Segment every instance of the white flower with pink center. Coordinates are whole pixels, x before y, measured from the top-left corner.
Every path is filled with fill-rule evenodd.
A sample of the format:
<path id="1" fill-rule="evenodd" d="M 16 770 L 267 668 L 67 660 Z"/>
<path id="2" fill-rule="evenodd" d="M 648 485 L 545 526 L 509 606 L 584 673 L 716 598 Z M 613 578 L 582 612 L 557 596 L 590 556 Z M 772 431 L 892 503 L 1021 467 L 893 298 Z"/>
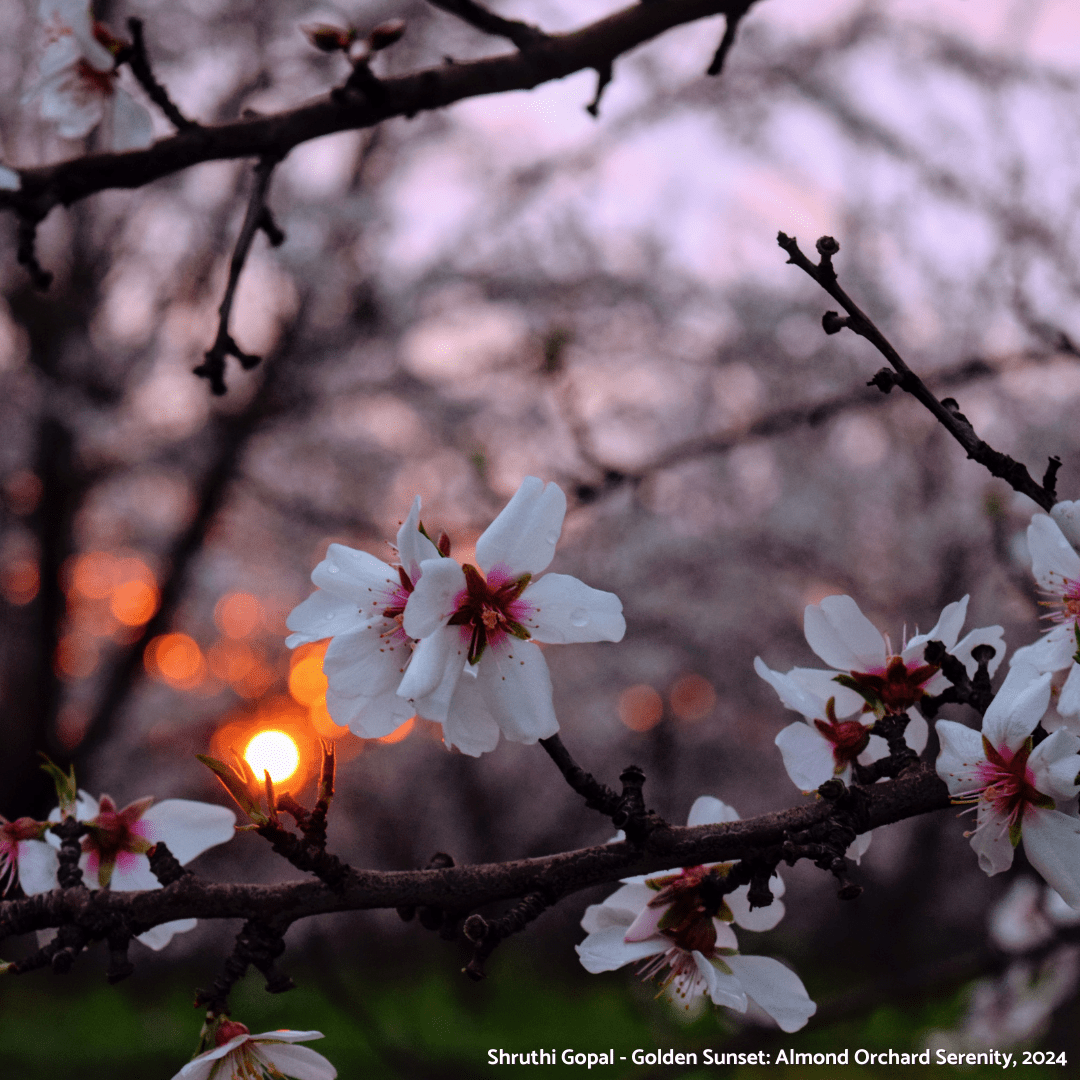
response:
<path id="1" fill-rule="evenodd" d="M 537 643 L 556 644 L 621 640 L 626 630 L 620 601 L 614 594 L 593 589 L 571 575 L 549 574 L 536 578 L 552 561 L 566 511 L 565 495 L 557 485 L 529 477 L 476 543 L 477 566 L 462 566 L 448 558 L 423 561 L 422 574 L 404 612 L 404 631 L 420 642 L 397 693 L 414 704 L 419 715 L 441 723 L 448 743 L 467 738 L 489 750 L 494 747 L 500 731 L 508 740 L 529 744 L 553 735 L 560 729 L 552 705 L 552 688 L 547 666 Z"/>
<path id="2" fill-rule="evenodd" d="M 151 119 L 146 109 L 119 87 L 115 56 L 123 44 L 93 18 L 89 0 L 39 0 L 39 17 L 44 23 L 46 42 L 38 80 L 24 93 L 23 102 L 39 97 L 41 118 L 56 124 L 58 133 L 65 138 L 78 138 L 86 135 L 106 119 L 110 148 L 119 152 L 148 146 L 153 138 Z"/>
<path id="3" fill-rule="evenodd" d="M 1015 847 L 1022 841 L 1029 862 L 1071 907 L 1080 907 L 1080 818 L 1077 814 L 1077 797 L 1080 792 L 1080 737 L 1060 729 L 1035 745 L 1032 734 L 1050 703 L 1050 673 L 1041 673 L 1026 663 L 1013 664 L 1006 679 L 985 714 L 981 733 L 954 721 L 940 720 L 935 724 L 942 748 L 936 766 L 955 803 L 972 803 L 977 812 L 977 826 L 969 835 L 981 869 L 990 876 L 1011 867 Z"/>
<path id="4" fill-rule="evenodd" d="M 245 1024 L 226 1019 L 219 1027 L 215 1037 L 216 1046 L 190 1060 L 172 1080 L 282 1080 L 287 1076 L 302 1080 L 335 1080 L 338 1072 L 327 1059 L 313 1050 L 295 1044 L 323 1038 L 322 1032 L 281 1030 L 252 1035 Z"/>
<path id="5" fill-rule="evenodd" d="M 576 948 L 583 966 L 591 973 L 611 971 L 635 962 L 642 979 L 659 979 L 663 991 L 689 1006 L 696 998 L 706 995 L 715 1003 L 745 1013 L 750 998 L 788 1032 L 801 1029 L 816 1010 L 798 976 L 778 961 L 768 957 L 740 955 L 732 923 L 753 931 L 772 930 L 784 915 L 784 906 L 777 898 L 766 908 L 750 909 L 746 884 L 727 894 L 722 891 L 723 881 L 735 863 L 699 866 L 625 879 L 621 888 L 601 904 L 589 906 L 581 923 L 589 935 Z M 687 822 L 691 826 L 740 820 L 735 809 L 710 796 L 696 799 Z M 775 897 L 783 895 L 783 882 L 777 874 L 769 883 Z"/>
<path id="6" fill-rule="evenodd" d="M 118 891 L 140 891 L 162 887 L 151 870 L 147 853 L 157 842 L 163 842 L 182 866 L 209 848 L 228 841 L 234 836 L 235 815 L 225 807 L 190 800 L 170 799 L 155 804 L 152 798 L 141 799 L 120 810 L 108 794 L 98 800 L 81 790 L 75 808 L 75 817 L 90 827 L 83 839 L 79 865 L 84 875 L 84 882 L 90 889 L 107 888 Z M 49 831 L 43 840 L 28 840 L 18 844 L 19 876 L 22 888 L 29 896 L 57 888 L 59 839 Z M 190 930 L 197 924 L 194 918 L 163 923 L 136 938 L 155 950 L 165 947 L 175 933 Z M 48 820 L 58 823 L 61 812 L 55 808 Z"/>
<path id="7" fill-rule="evenodd" d="M 1017 651 L 1012 661 L 1032 664 L 1040 672 L 1068 672 L 1064 682 L 1056 696 L 1056 713 L 1044 718 L 1044 728 L 1053 729 L 1062 726 L 1080 735 L 1080 665 L 1076 659 L 1080 652 L 1080 548 L 1080 502 L 1060 502 L 1053 507 L 1050 515 L 1035 514 L 1027 531 L 1028 548 L 1032 559 L 1032 572 L 1046 598 L 1040 603 L 1049 610 L 1044 617 L 1052 624 L 1040 640 Z"/>
<path id="8" fill-rule="evenodd" d="M 44 824 L 28 817 L 22 817 L 11 823 L 0 815 L 0 897 L 19 880 L 18 870 L 20 850 L 25 850 L 26 842 L 42 840 L 46 826 Z"/>
<path id="9" fill-rule="evenodd" d="M 415 643 L 402 629 L 406 602 L 420 579 L 422 562 L 441 559 L 435 543 L 421 530 L 419 496 L 397 534 L 398 565 L 390 566 L 368 553 L 331 543 L 325 560 L 314 569 L 311 580 L 319 589 L 294 609 L 287 618 L 287 627 L 294 632 L 285 640 L 288 648 L 332 637 L 323 663 L 328 681 L 327 708 L 334 721 L 366 739 L 386 736 L 415 713 L 413 707 L 395 693 L 411 660 Z"/>

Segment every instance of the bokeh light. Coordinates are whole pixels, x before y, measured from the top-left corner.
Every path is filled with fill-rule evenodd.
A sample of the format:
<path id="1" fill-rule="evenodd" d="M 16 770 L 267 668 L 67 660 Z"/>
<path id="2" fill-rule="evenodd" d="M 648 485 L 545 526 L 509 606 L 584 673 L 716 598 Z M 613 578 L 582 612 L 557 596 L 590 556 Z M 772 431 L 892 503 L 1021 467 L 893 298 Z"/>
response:
<path id="1" fill-rule="evenodd" d="M 312 707 L 325 698 L 328 683 L 323 671 L 323 657 L 316 652 L 304 657 L 292 666 L 288 679 L 289 690 L 294 699 L 300 704 Z"/>
<path id="2" fill-rule="evenodd" d="M 276 784 L 283 782 L 295 774 L 300 762 L 299 748 L 294 740 L 284 732 L 279 730 L 264 730 L 255 735 L 248 743 L 244 756 L 257 778 L 262 778 L 265 772 L 269 772 L 271 780 Z"/>
<path id="3" fill-rule="evenodd" d="M 672 713 L 679 721 L 692 722 L 702 719 L 711 713 L 716 703 L 717 697 L 715 689 L 707 679 L 695 673 L 686 673 L 676 679 L 669 690 L 668 697 Z"/>
<path id="4" fill-rule="evenodd" d="M 226 637 L 236 639 L 248 637 L 261 627 L 263 622 L 263 609 L 257 597 L 246 593 L 238 592 L 229 594 L 221 599 L 215 607 L 214 616 L 215 623 Z"/>
<path id="5" fill-rule="evenodd" d="M 634 732 L 644 732 L 649 730 L 659 722 L 663 715 L 663 702 L 659 694 L 653 687 L 646 684 L 639 684 L 628 688 L 619 694 L 617 704 L 619 716 L 625 726 Z"/>
<path id="6" fill-rule="evenodd" d="M 402 723 L 399 727 L 389 734 L 380 738 L 378 741 L 384 744 L 392 744 L 401 741 L 407 737 L 414 728 L 416 719 L 415 717 L 411 717 Z"/>
<path id="7" fill-rule="evenodd" d="M 28 558 L 21 558 L 11 562 L 0 571 L 0 590 L 5 600 L 14 605 L 25 605 L 36 597 L 40 583 L 39 570 L 36 561 Z"/>
<path id="8" fill-rule="evenodd" d="M 158 591 L 155 585 L 138 579 L 122 582 L 113 589 L 110 596 L 110 611 L 117 620 L 126 626 L 140 626 L 148 622 L 157 609 L 159 601 Z"/>
<path id="9" fill-rule="evenodd" d="M 176 689 L 192 689 L 201 683 L 206 673 L 206 664 L 198 645 L 190 636 L 180 633 L 171 633 L 154 638 L 147 647 L 144 658 L 147 669 Z"/>

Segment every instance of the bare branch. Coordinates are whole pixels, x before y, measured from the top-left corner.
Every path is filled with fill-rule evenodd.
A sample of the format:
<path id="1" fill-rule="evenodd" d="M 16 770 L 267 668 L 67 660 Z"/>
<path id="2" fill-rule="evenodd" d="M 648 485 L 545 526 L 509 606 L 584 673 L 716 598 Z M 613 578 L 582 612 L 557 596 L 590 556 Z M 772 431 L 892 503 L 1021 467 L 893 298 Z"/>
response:
<path id="1" fill-rule="evenodd" d="M 719 46 L 707 70 L 706 74 L 710 76 L 716 76 L 720 75 L 727 57 L 734 44 L 735 39 L 740 23 L 756 0 L 744 0 L 744 2 L 736 6 L 726 14 L 726 22 L 725 31 Z"/>
<path id="2" fill-rule="evenodd" d="M 177 129 L 182 131 L 198 127 L 197 123 L 186 118 L 173 102 L 165 89 L 157 80 L 153 73 L 146 48 L 143 30 L 144 26 L 142 19 L 132 17 L 127 20 L 128 29 L 132 36 L 130 51 L 120 57 L 120 62 L 126 61 L 135 77 L 153 102 Z"/>
<path id="3" fill-rule="evenodd" d="M 506 38 L 518 47 L 522 52 L 526 52 L 550 40 L 549 35 L 537 27 L 520 21 L 503 18 L 473 0 L 428 0 L 432 5 L 461 19 L 478 30 L 491 35 Z"/>

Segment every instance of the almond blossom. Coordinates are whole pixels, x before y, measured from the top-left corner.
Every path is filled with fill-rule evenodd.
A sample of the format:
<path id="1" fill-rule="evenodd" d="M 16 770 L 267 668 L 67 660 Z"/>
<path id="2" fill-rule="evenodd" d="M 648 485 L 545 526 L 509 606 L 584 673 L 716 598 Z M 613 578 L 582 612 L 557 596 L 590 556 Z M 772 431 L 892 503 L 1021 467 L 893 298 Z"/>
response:
<path id="1" fill-rule="evenodd" d="M 940 720 L 935 724 L 942 748 L 936 764 L 938 775 L 945 781 L 954 802 L 974 804 L 978 826 L 968 835 L 982 870 L 991 876 L 1012 866 L 1014 848 L 1022 841 L 1029 862 L 1070 906 L 1080 908 L 1080 818 L 1077 814 L 1077 797 L 1080 792 L 1080 738 L 1060 729 L 1035 745 L 1031 736 L 1050 703 L 1050 675 L 1022 662 L 1014 665 L 984 716 L 981 733 L 954 721 Z"/>
<path id="2" fill-rule="evenodd" d="M 196 1056 L 175 1075 L 173 1080 L 277 1080 L 286 1076 L 300 1080 L 334 1080 L 338 1072 L 327 1059 L 313 1050 L 294 1044 L 324 1038 L 319 1031 L 296 1031 L 284 1029 L 253 1035 L 243 1023 L 227 1020 L 220 1024 L 215 1036 L 216 1047 Z"/>
<path id="3" fill-rule="evenodd" d="M 597 590 L 568 575 L 549 574 L 534 580 L 552 561 L 566 510 L 566 497 L 557 485 L 527 476 L 514 496 L 476 543 L 477 566 L 461 565 L 450 559 L 428 559 L 421 564 L 421 576 L 405 607 L 403 628 L 419 644 L 397 692 L 414 703 L 420 716 L 442 723 L 449 741 L 478 724 L 483 727 L 485 742 L 500 731 L 508 740 L 529 743 L 554 735 L 560 728 L 553 709 L 551 679 L 538 643 L 555 644 L 621 640 L 626 630 L 620 601 L 614 594 Z M 485 711 L 475 720 L 471 705 L 482 706 Z"/>
<path id="4" fill-rule="evenodd" d="M 211 847 L 228 841 L 234 834 L 235 815 L 225 807 L 190 800 L 170 799 L 154 804 L 153 798 L 144 798 L 119 809 L 111 796 L 104 795 L 98 800 L 80 790 L 75 808 L 75 817 L 90 827 L 83 839 L 79 865 L 84 875 L 84 882 L 90 889 L 109 888 L 119 891 L 149 890 L 162 887 L 151 870 L 147 853 L 157 842 L 164 842 L 182 866 Z M 19 879 L 28 896 L 57 888 L 59 839 L 49 831 L 43 840 L 26 840 L 18 845 Z M 192 918 L 163 923 L 138 936 L 137 940 L 157 951 L 167 945 L 174 934 L 192 929 L 197 921 Z M 60 810 L 52 811 L 49 821 L 59 822 Z"/>
<path id="5" fill-rule="evenodd" d="M 18 870 L 20 850 L 24 850 L 27 842 L 33 840 L 41 840 L 47 828 L 47 824 L 28 817 L 22 817 L 11 823 L 0 815 L 0 897 L 19 880 Z"/>
<path id="6" fill-rule="evenodd" d="M 622 887 L 601 904 L 589 906 L 581 923 L 589 935 L 576 948 L 584 968 L 591 973 L 610 971 L 637 961 L 642 978 L 660 978 L 662 989 L 689 1005 L 706 993 L 714 1003 L 745 1013 L 750 998 L 772 1017 L 785 1032 L 801 1029 L 816 1009 L 798 976 L 778 961 L 764 956 L 741 956 L 731 923 L 756 932 L 775 928 L 785 912 L 779 899 L 763 909 L 750 909 L 747 885 L 725 894 L 719 889 L 734 863 L 692 867 L 624 880 Z M 691 826 L 739 820 L 736 810 L 715 798 L 704 796 L 695 801 L 687 822 Z M 783 894 L 783 882 L 777 875 L 770 884 L 774 897 Z"/>
<path id="7" fill-rule="evenodd" d="M 1016 651 L 1012 662 L 1031 663 L 1039 672 L 1068 672 L 1056 698 L 1056 716 L 1048 716 L 1043 722 L 1047 729 L 1063 726 L 1080 735 L 1080 664 L 1076 659 L 1080 652 L 1080 553 L 1080 502 L 1060 502 L 1052 508 L 1050 516 L 1035 514 L 1027 531 L 1028 546 L 1032 561 L 1032 573 L 1047 598 L 1040 602 L 1050 610 L 1045 616 L 1052 624 L 1039 641 Z"/>
<path id="8" fill-rule="evenodd" d="M 398 565 L 390 566 L 369 553 L 332 543 L 325 558 L 315 569 L 310 578 L 319 589 L 289 613 L 286 624 L 293 633 L 285 640 L 288 648 L 332 637 L 322 665 L 328 680 L 326 706 L 333 720 L 362 738 L 378 738 L 389 734 L 417 711 L 395 692 L 410 661 L 415 643 L 403 629 L 404 607 L 422 575 L 422 562 L 440 559 L 440 551 L 420 526 L 421 501 L 418 496 L 397 534 Z"/>
<path id="9" fill-rule="evenodd" d="M 121 151 L 146 147 L 153 139 L 151 119 L 146 109 L 119 87 L 116 57 L 123 43 L 93 18 L 89 0 L 39 0 L 39 17 L 45 25 L 46 47 L 41 60 L 39 78 L 24 94 L 24 103 L 39 96 L 41 118 L 56 124 L 58 133 L 65 138 L 80 138 L 105 120 L 111 149 Z"/>

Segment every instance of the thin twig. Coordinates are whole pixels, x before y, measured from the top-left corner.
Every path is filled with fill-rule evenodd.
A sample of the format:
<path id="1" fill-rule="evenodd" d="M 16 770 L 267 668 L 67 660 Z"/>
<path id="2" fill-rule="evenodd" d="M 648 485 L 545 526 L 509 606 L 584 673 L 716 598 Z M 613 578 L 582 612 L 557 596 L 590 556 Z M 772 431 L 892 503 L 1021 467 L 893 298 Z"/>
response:
<path id="1" fill-rule="evenodd" d="M 174 126 L 181 131 L 199 127 L 197 123 L 185 117 L 153 74 L 145 44 L 143 20 L 133 17 L 127 20 L 128 28 L 132 36 L 132 43 L 129 51 L 122 57 L 128 64 L 133 74 L 150 98 Z"/>
<path id="2" fill-rule="evenodd" d="M 273 170 L 280 159 L 274 157 L 263 157 L 254 169 L 255 182 L 230 263 L 229 275 L 225 291 L 219 310 L 219 322 L 216 338 L 210 350 L 206 351 L 204 363 L 194 369 L 195 374 L 209 380 L 213 394 L 224 395 L 227 389 L 224 377 L 226 357 L 234 356 L 245 370 L 249 370 L 261 363 L 261 357 L 243 352 L 237 345 L 229 332 L 229 321 L 238 283 L 256 233 L 270 225 L 273 231 L 267 230 L 271 243 L 276 236 L 283 236 L 273 223 L 266 206 L 266 198 Z"/>
<path id="3" fill-rule="evenodd" d="M 727 57 L 734 44 L 736 36 L 740 23 L 756 0 L 742 0 L 744 1 L 727 12 L 726 19 L 725 31 L 717 50 L 706 72 L 710 76 L 717 76 L 721 74 Z"/>
<path id="4" fill-rule="evenodd" d="M 867 339 L 885 358 L 891 366 L 878 372 L 870 382 L 887 394 L 896 385 L 921 402 L 965 450 L 968 457 L 982 465 L 993 475 L 1005 480 L 1016 491 L 1029 497 L 1048 512 L 1056 500 L 1055 480 L 1060 461 L 1052 458 L 1042 485 L 1033 480 L 1026 467 L 1008 456 L 995 450 L 977 436 L 972 426 L 952 398 L 938 400 L 919 377 L 914 373 L 883 334 L 839 285 L 831 259 L 839 250 L 839 243 L 831 237 L 821 237 L 816 243 L 821 262 L 814 264 L 799 249 L 796 239 L 780 232 L 777 243 L 788 253 L 788 261 L 800 268 L 841 304 L 848 315 L 842 316 L 835 312 L 827 312 L 822 321 L 825 332 L 831 334 L 847 328 Z"/>
<path id="5" fill-rule="evenodd" d="M 522 52 L 526 52 L 549 40 L 549 35 L 537 27 L 520 21 L 506 19 L 492 12 L 474 0 L 428 0 L 432 5 L 448 13 L 456 16 L 475 28 L 491 35 L 506 38 L 518 47 Z"/>

